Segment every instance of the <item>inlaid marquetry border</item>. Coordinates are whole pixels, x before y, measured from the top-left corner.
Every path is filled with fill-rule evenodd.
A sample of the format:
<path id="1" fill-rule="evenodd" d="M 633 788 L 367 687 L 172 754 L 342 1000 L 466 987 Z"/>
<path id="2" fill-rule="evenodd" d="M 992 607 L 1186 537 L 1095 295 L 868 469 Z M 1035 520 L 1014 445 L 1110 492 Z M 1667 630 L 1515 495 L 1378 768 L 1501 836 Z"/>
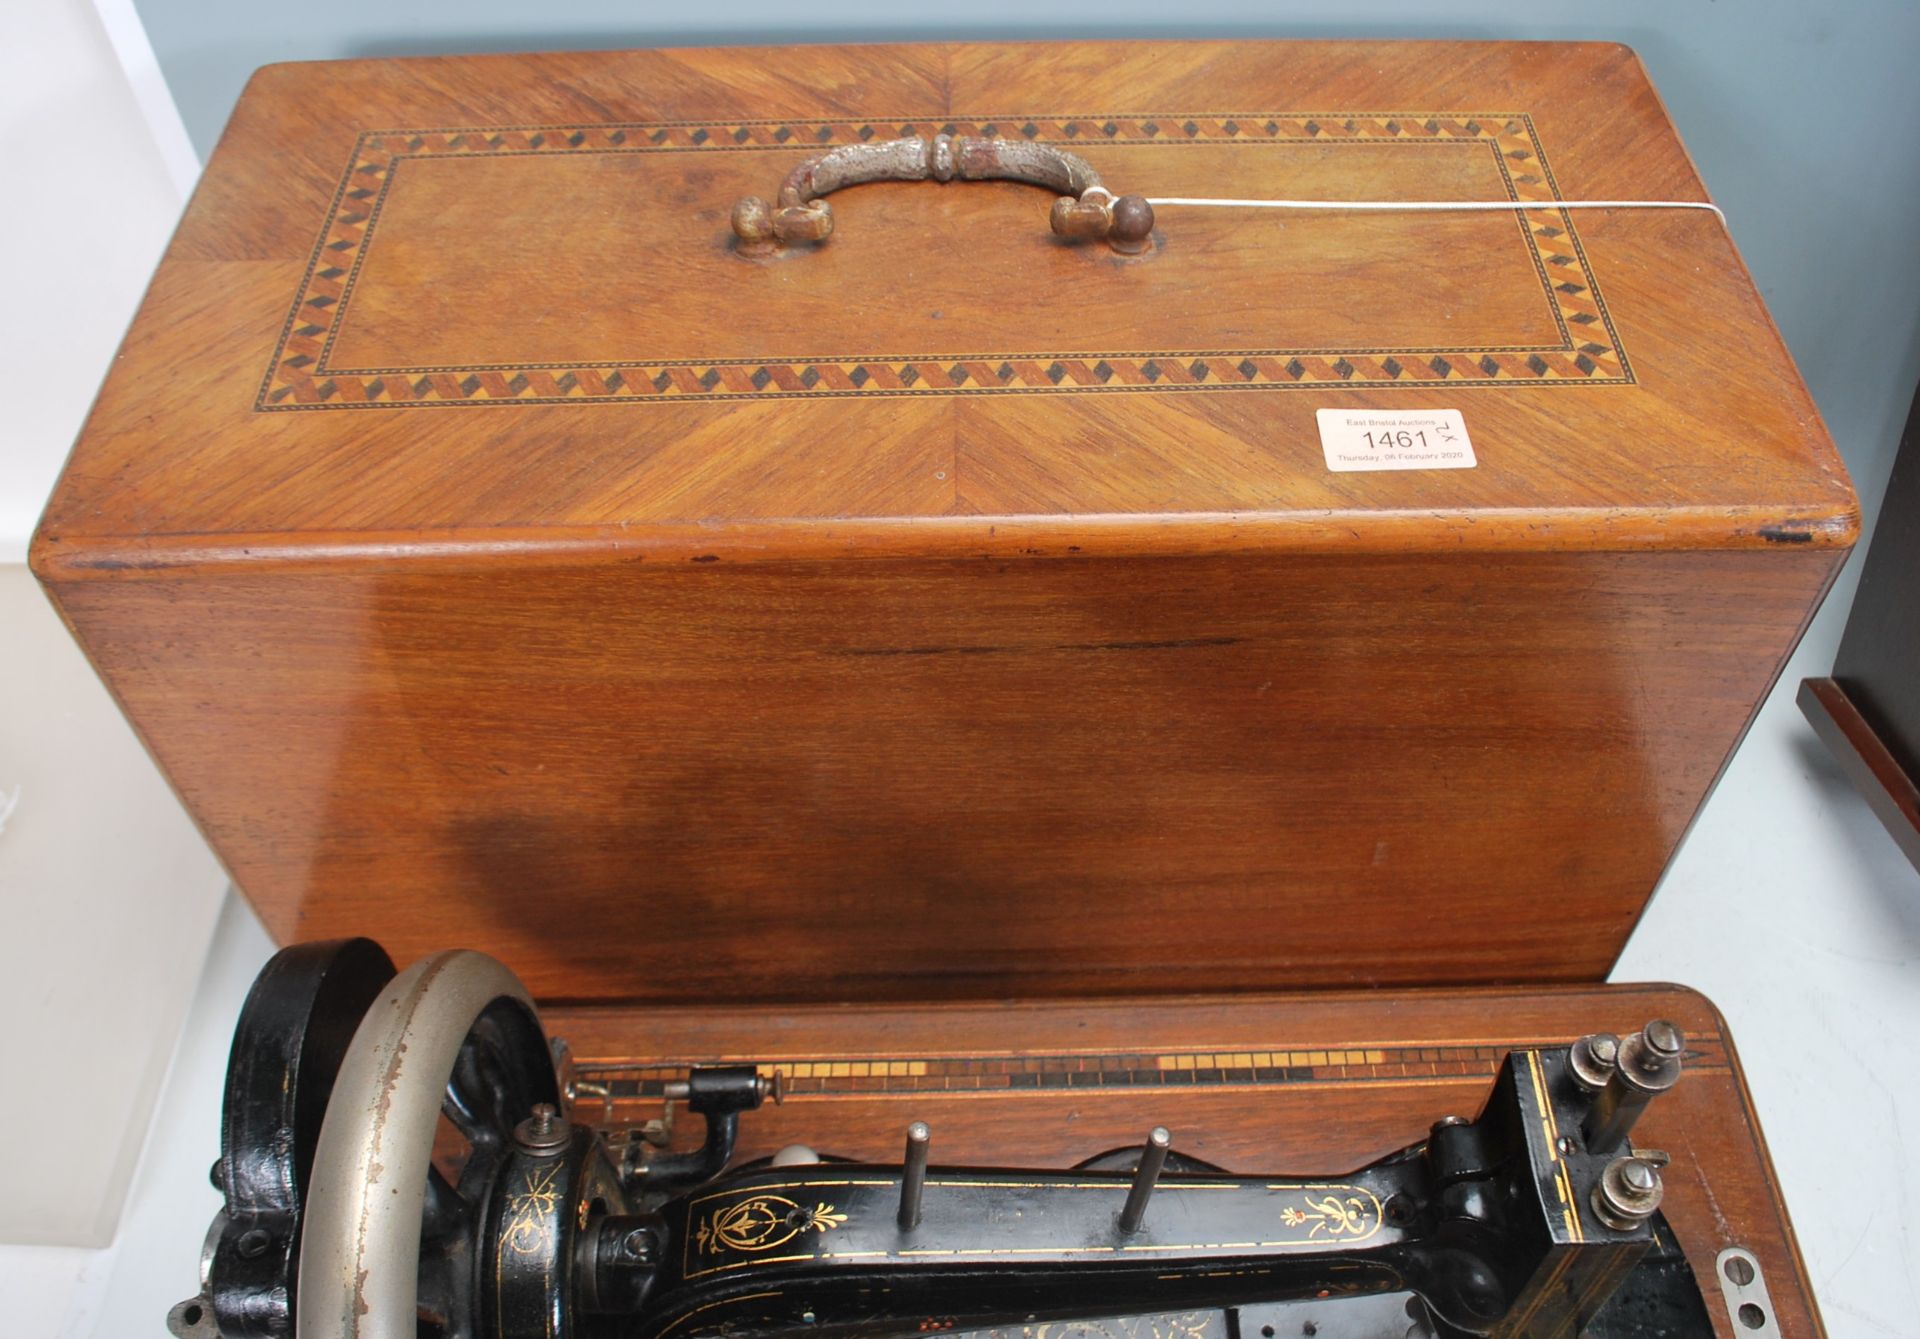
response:
<path id="1" fill-rule="evenodd" d="M 776 121 L 378 130 L 359 135 L 256 401 L 260 411 L 404 408 L 466 405 L 696 401 L 986 394 L 1281 390 L 1302 387 L 1629 385 L 1635 378 L 1568 212 L 1551 206 L 1560 196 L 1531 118 L 1526 113 L 1217 113 L 1025 117 L 800 123 Z M 1511 200 L 1543 202 L 1514 216 L 1561 339 L 1559 344 L 1348 349 L 1278 348 L 1137 350 L 1100 353 L 1025 351 L 657 361 L 348 368 L 331 362 L 334 341 L 351 308 L 354 287 L 400 166 L 415 158 L 644 153 L 781 152 L 933 133 L 1005 137 L 1076 145 L 1287 143 L 1479 145 L 1491 152 Z"/>
<path id="2" fill-rule="evenodd" d="M 926 1096 L 1053 1096 L 1097 1090 L 1276 1087 L 1324 1084 L 1410 1084 L 1494 1079 L 1508 1053 L 1557 1043 L 1490 1042 L 1438 1044 L 1362 1042 L 1339 1046 L 1288 1045 L 996 1054 L 762 1058 L 754 1062 L 762 1075 L 779 1078 L 786 1100 Z M 665 1098 L 665 1084 L 685 1079 L 693 1064 L 742 1063 L 748 1058 L 642 1062 L 581 1058 L 575 1071 L 584 1091 L 610 1102 L 657 1103 Z M 1716 1034 L 1688 1034 L 1686 1060 L 1688 1072 L 1723 1072 L 1730 1065 L 1724 1041 Z"/>

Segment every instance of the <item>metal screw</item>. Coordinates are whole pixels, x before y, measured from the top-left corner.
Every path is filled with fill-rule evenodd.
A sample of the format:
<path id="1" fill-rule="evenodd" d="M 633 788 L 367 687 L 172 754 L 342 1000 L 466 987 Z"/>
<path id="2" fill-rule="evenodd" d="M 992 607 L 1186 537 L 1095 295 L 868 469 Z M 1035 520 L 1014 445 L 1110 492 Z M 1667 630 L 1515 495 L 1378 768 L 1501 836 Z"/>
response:
<path id="1" fill-rule="evenodd" d="M 652 1256 L 654 1243 L 652 1236 L 646 1228 L 636 1228 L 625 1235 L 621 1243 L 622 1253 L 630 1259 L 644 1261 Z"/>
<path id="2" fill-rule="evenodd" d="M 262 1229 L 251 1229 L 241 1234 L 236 1243 L 236 1249 L 243 1258 L 253 1259 L 265 1254 L 272 1242 L 270 1235 Z"/>
<path id="3" fill-rule="evenodd" d="M 528 1119 L 521 1122 L 515 1131 L 516 1141 L 523 1147 L 534 1152 L 547 1152 L 565 1146 L 571 1139 L 571 1126 L 552 1104 L 541 1103 L 533 1106 Z"/>
<path id="4" fill-rule="evenodd" d="M 1663 1196 L 1663 1188 L 1657 1168 L 1649 1161 L 1633 1156 L 1616 1159 L 1605 1168 L 1592 1193 L 1592 1203 L 1596 1214 L 1605 1225 L 1618 1231 L 1631 1231 L 1647 1221 L 1657 1209 Z"/>
<path id="5" fill-rule="evenodd" d="M 1642 1036 L 1650 1053 L 1648 1067 L 1657 1069 L 1660 1063 L 1680 1057 L 1683 1053 L 1685 1044 L 1684 1034 L 1671 1021 L 1658 1019 L 1648 1023 L 1643 1030 Z M 1659 1057 L 1655 1062 L 1652 1057 Z"/>
<path id="6" fill-rule="evenodd" d="M 1569 1067 L 1576 1082 L 1589 1092 L 1597 1092 L 1604 1088 L 1614 1069 L 1619 1051 L 1619 1040 L 1614 1034 L 1598 1033 L 1579 1038 L 1569 1050 Z"/>

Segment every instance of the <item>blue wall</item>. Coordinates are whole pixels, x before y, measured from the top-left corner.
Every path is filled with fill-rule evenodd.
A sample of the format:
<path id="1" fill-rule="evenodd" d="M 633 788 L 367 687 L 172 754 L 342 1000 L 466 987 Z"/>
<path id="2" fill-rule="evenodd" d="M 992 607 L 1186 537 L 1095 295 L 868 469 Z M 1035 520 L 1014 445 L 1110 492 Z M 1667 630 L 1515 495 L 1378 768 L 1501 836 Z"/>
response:
<path id="1" fill-rule="evenodd" d="M 169 83 L 201 153 L 209 151 L 248 73 L 261 64 L 280 60 L 506 50 L 974 38 L 1311 36 L 1596 39 L 1625 41 L 1642 53 L 1852 469 L 1871 518 L 1920 369 L 1920 8 L 1911 0 L 1539 0 L 1520 8 L 1504 0 L 1352 0 L 1316 5 L 1237 5 L 1231 0 L 972 0 L 965 5 L 911 6 L 895 0 L 826 0 L 809 7 L 771 0 L 736 0 L 724 7 L 640 5 L 601 0 L 561 7 L 487 0 L 440 6 L 391 0 L 332 0 L 318 8 L 247 0 L 135 0 Z"/>

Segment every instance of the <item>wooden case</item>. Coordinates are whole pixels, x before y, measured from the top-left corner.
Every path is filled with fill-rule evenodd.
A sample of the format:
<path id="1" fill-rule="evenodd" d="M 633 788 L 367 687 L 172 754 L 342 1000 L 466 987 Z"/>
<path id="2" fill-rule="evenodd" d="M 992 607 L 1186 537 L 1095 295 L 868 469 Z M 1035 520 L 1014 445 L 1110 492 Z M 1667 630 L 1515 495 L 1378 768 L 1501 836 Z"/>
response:
<path id="1" fill-rule="evenodd" d="M 1155 43 L 641 52 L 283 65 L 255 76 L 201 182 L 49 507 L 31 556 L 60 610 L 276 938 L 375 933 L 403 960 L 454 938 L 509 960 L 543 999 L 689 1002 L 1019 996 L 1599 978 L 1614 960 L 1669 856 L 1856 535 L 1856 504 L 1842 466 L 1719 220 L 1704 210 L 1558 210 L 1553 200 L 1701 201 L 1705 193 L 1632 52 L 1596 44 Z M 1012 183 L 890 183 L 841 193 L 831 241 L 752 258 L 733 245 L 728 211 L 824 147 L 936 132 L 1071 146 L 1117 190 L 1151 195 L 1538 201 L 1504 213 L 1274 213 L 1165 207 L 1145 255 L 1050 236 L 1046 193 Z M 1478 460 L 1471 469 L 1330 472 L 1315 427 L 1324 409 L 1460 410 Z"/>

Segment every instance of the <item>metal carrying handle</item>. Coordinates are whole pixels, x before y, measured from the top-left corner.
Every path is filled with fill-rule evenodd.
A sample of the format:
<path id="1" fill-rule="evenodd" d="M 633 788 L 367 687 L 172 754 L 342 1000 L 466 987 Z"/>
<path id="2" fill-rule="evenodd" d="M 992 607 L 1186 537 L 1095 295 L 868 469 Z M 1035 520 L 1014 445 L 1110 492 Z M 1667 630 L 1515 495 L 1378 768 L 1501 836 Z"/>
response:
<path id="1" fill-rule="evenodd" d="M 838 146 L 810 158 L 794 169 L 780 189 L 776 206 L 752 195 L 736 203 L 730 219 L 743 254 L 766 254 L 785 242 L 825 242 L 833 231 L 833 215 L 824 195 L 843 187 L 877 181 L 1013 180 L 1046 187 L 1059 193 L 1049 216 L 1053 233 L 1074 240 L 1104 238 L 1117 251 L 1133 255 L 1146 249 L 1154 223 L 1153 207 L 1139 195 L 1115 197 L 1083 158 L 1049 145 L 992 138 L 939 136 L 914 136 L 881 143 Z"/>

